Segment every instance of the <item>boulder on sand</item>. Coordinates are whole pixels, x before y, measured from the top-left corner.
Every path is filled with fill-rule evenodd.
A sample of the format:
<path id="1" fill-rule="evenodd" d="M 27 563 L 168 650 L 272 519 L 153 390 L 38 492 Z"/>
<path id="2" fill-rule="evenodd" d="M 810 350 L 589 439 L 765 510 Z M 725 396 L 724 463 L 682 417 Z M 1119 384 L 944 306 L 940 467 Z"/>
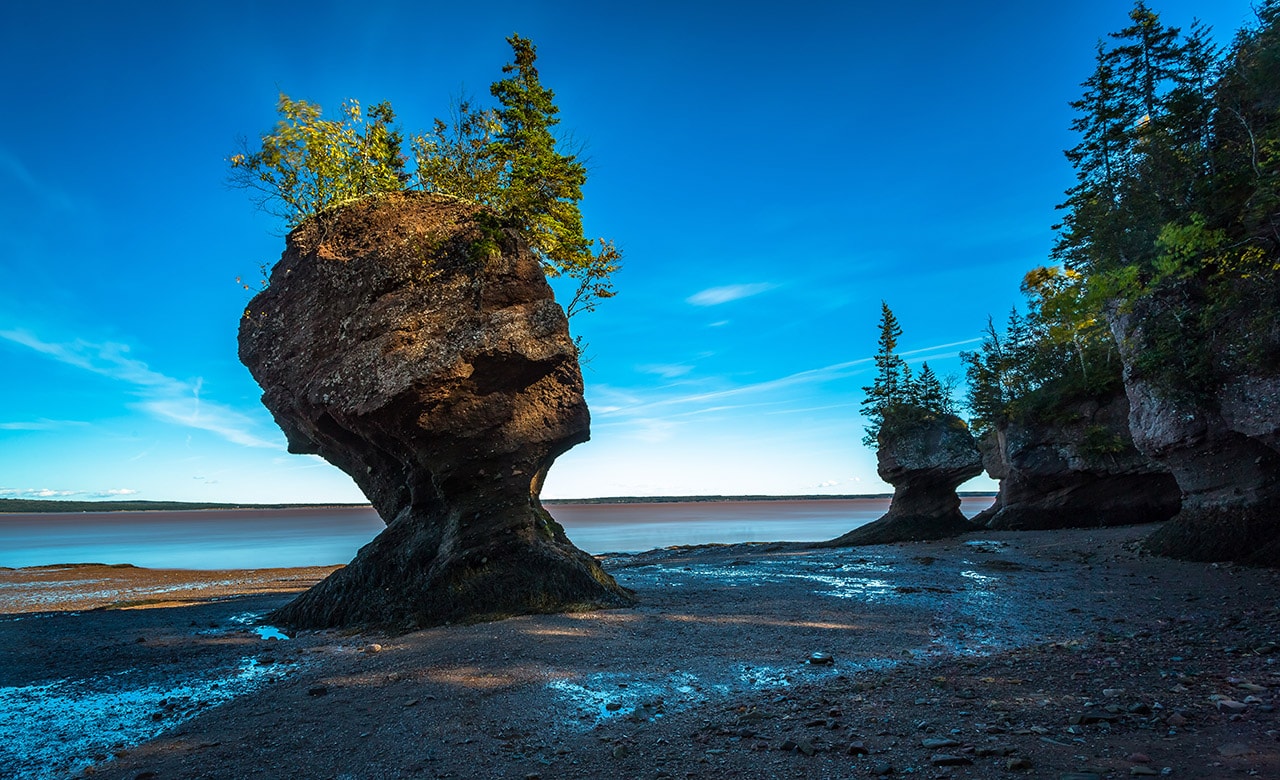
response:
<path id="1" fill-rule="evenodd" d="M 298 628 L 377 625 L 406 628 L 527 613 L 628 605 L 634 601 L 590 556 L 574 546 L 538 500 L 543 480 L 556 457 L 589 437 L 589 420 L 575 346 L 539 262 L 514 232 L 480 228 L 475 205 L 423 193 L 370 196 L 324 211 L 295 228 L 265 290 L 252 299 L 239 330 L 240 357 L 263 389 L 263 401 L 287 436 L 290 452 L 316 454 L 350 474 L 388 526 L 348 564 L 271 616 L 272 621 Z"/>

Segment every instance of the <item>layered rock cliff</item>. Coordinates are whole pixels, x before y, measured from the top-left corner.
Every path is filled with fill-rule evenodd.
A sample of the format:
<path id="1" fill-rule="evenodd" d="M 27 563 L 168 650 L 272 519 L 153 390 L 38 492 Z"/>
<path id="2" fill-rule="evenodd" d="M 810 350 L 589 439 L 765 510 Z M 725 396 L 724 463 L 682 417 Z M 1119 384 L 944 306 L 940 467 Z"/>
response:
<path id="1" fill-rule="evenodd" d="M 1015 419 L 1002 423 L 979 442 L 987 474 L 1000 481 L 1000 490 L 994 505 L 973 520 L 994 529 L 1047 529 L 1144 523 L 1166 520 L 1179 510 L 1180 493 L 1173 475 L 1135 449 L 1128 427 L 1129 405 L 1121 388 L 1102 397 L 1077 399 L 1054 411 L 1053 419 Z"/>
<path id="2" fill-rule="evenodd" d="M 878 436 L 877 465 L 879 476 L 895 488 L 889 511 L 877 520 L 821 545 L 824 546 L 850 546 L 945 538 L 977 529 L 960 511 L 961 502 L 956 492 L 957 486 L 982 472 L 981 457 L 973 437 L 963 421 L 952 415 L 941 415 L 932 418 L 901 421 L 887 419 Z"/>
<path id="3" fill-rule="evenodd" d="M 273 615 L 272 619 L 294 627 L 369 625 L 419 626 L 524 613 L 629 604 L 633 599 L 588 555 L 575 547 L 538 500 L 542 482 L 556 457 L 590 436 L 577 356 L 562 308 L 555 302 L 538 261 L 514 234 L 482 234 L 477 228 L 475 207 L 420 192 L 363 198 L 320 214 L 293 231 L 267 288 L 252 300 L 240 327 L 240 357 L 263 389 L 263 401 L 287 436 L 290 452 L 317 454 L 350 474 L 388 526 L 347 565 Z"/>
<path id="4" fill-rule="evenodd" d="M 1111 311 L 1109 321 L 1125 363 L 1124 382 L 1130 406 L 1130 427 L 1136 447 L 1172 471 L 1182 492 L 1181 512 L 1144 542 L 1149 551 L 1178 558 L 1207 561 L 1234 560 L 1280 567 L 1280 366 L 1255 363 L 1254 370 L 1219 371 L 1200 386 L 1175 385 L 1143 368 L 1142 355 L 1151 353 L 1153 335 L 1150 327 L 1180 303 L 1162 296 L 1140 301 L 1131 309 Z M 1223 342 L 1274 353 L 1280 341 L 1280 326 L 1273 322 L 1270 330 L 1223 335 Z"/>

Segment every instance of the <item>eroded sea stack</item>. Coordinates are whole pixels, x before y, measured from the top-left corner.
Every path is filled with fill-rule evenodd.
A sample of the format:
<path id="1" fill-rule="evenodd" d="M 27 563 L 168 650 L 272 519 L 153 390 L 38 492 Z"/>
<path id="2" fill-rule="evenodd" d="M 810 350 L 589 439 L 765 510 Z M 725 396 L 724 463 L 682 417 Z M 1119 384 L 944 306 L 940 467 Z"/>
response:
<path id="1" fill-rule="evenodd" d="M 1110 312 L 1109 320 L 1124 362 L 1124 382 L 1130 406 L 1130 429 L 1137 448 L 1172 471 L 1183 494 L 1180 512 L 1144 542 L 1146 549 L 1157 554 L 1198 561 L 1233 560 L 1280 567 L 1280 367 L 1270 361 L 1246 371 L 1231 370 L 1219 364 L 1229 358 L 1231 349 L 1217 349 L 1213 375 L 1196 384 L 1173 385 L 1143 370 L 1140 356 L 1150 351 L 1153 338 L 1150 328 L 1181 306 L 1175 294 L 1138 301 L 1131 310 Z M 1226 345 L 1245 345 L 1261 354 L 1280 354 L 1280 322 L 1271 319 L 1268 327 L 1232 334 L 1218 334 Z"/>
<path id="2" fill-rule="evenodd" d="M 982 472 L 981 457 L 973 437 L 965 423 L 955 415 L 939 415 L 928 418 L 905 421 L 886 421 L 878 436 L 877 464 L 879 476 L 895 488 L 889 510 L 883 517 L 821 545 L 837 547 L 937 539 L 961 534 L 977 529 L 960 511 L 961 502 L 956 492 L 957 486 Z"/>
<path id="3" fill-rule="evenodd" d="M 979 441 L 984 466 L 991 477 L 1000 481 L 1000 490 L 994 505 L 973 520 L 992 529 L 1032 530 L 1131 524 L 1164 521 L 1179 510 L 1180 492 L 1172 473 L 1136 450 L 1129 432 L 1129 406 L 1122 388 L 1116 390 L 1099 397 L 1078 398 L 1057 408 L 1049 421 L 1041 417 L 1003 421 Z"/>
<path id="4" fill-rule="evenodd" d="M 421 192 L 363 198 L 324 212 L 294 230 L 265 290 L 252 300 L 239 330 L 239 356 L 263 389 L 263 401 L 287 436 L 290 452 L 316 454 L 350 474 L 388 526 L 347 565 L 275 613 L 271 619 L 298 628 L 368 625 L 412 627 L 525 613 L 632 604 L 632 598 L 591 557 L 574 546 L 538 500 L 544 477 L 557 456 L 590 437 L 577 352 L 538 261 L 515 234 L 478 230 L 475 206 Z"/>

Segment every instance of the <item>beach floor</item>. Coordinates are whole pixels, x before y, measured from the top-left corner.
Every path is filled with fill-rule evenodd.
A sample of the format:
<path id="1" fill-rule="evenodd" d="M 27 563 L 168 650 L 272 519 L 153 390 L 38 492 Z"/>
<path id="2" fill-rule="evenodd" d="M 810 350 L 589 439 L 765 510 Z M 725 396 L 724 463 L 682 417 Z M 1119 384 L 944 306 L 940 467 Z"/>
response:
<path id="1" fill-rule="evenodd" d="M 0 570 L 0 728 L 7 736 L 0 757 L 21 779 L 84 776 L 123 778 L 712 778 L 922 777 L 1280 777 L 1280 571 L 1177 562 L 1139 555 L 1134 544 L 1151 526 L 1050 532 L 985 532 L 950 541 L 839 550 L 761 544 L 669 549 L 603 559 L 607 568 L 641 600 L 635 609 L 527 617 L 395 635 L 310 632 L 284 639 L 260 617 L 330 571 L 180 572 L 108 567 Z M 835 663 L 807 663 L 813 653 L 829 653 Z"/>

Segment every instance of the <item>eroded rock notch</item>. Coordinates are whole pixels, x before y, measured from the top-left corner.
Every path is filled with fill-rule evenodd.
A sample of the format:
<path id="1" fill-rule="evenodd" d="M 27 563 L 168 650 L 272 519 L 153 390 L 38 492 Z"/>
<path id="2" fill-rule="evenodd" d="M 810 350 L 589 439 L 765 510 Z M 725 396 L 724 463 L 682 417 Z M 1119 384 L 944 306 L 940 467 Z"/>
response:
<path id="1" fill-rule="evenodd" d="M 978 442 L 987 472 L 1001 484 L 994 506 L 974 518 L 974 522 L 996 529 L 1026 530 L 1133 524 L 1164 521 L 1178 512 L 1181 496 L 1174 475 L 1136 450 L 1128 426 L 1129 405 L 1122 387 L 1100 396 L 1078 398 L 1058 408 L 1050 419 L 1016 417 L 1002 422 Z"/>
<path id="2" fill-rule="evenodd" d="M 538 501 L 542 482 L 555 457 L 589 438 L 589 419 L 575 347 L 537 259 L 514 234 L 479 229 L 476 206 L 420 192 L 366 197 L 319 214 L 292 231 L 267 288 L 251 301 L 239 333 L 240 357 L 263 389 L 263 401 L 287 436 L 290 452 L 319 455 L 350 474 L 388 526 L 346 566 L 275 613 L 271 619 L 295 627 L 374 625 L 411 627 L 515 614 L 631 604 L 632 598 L 591 557 L 574 546 Z"/>

